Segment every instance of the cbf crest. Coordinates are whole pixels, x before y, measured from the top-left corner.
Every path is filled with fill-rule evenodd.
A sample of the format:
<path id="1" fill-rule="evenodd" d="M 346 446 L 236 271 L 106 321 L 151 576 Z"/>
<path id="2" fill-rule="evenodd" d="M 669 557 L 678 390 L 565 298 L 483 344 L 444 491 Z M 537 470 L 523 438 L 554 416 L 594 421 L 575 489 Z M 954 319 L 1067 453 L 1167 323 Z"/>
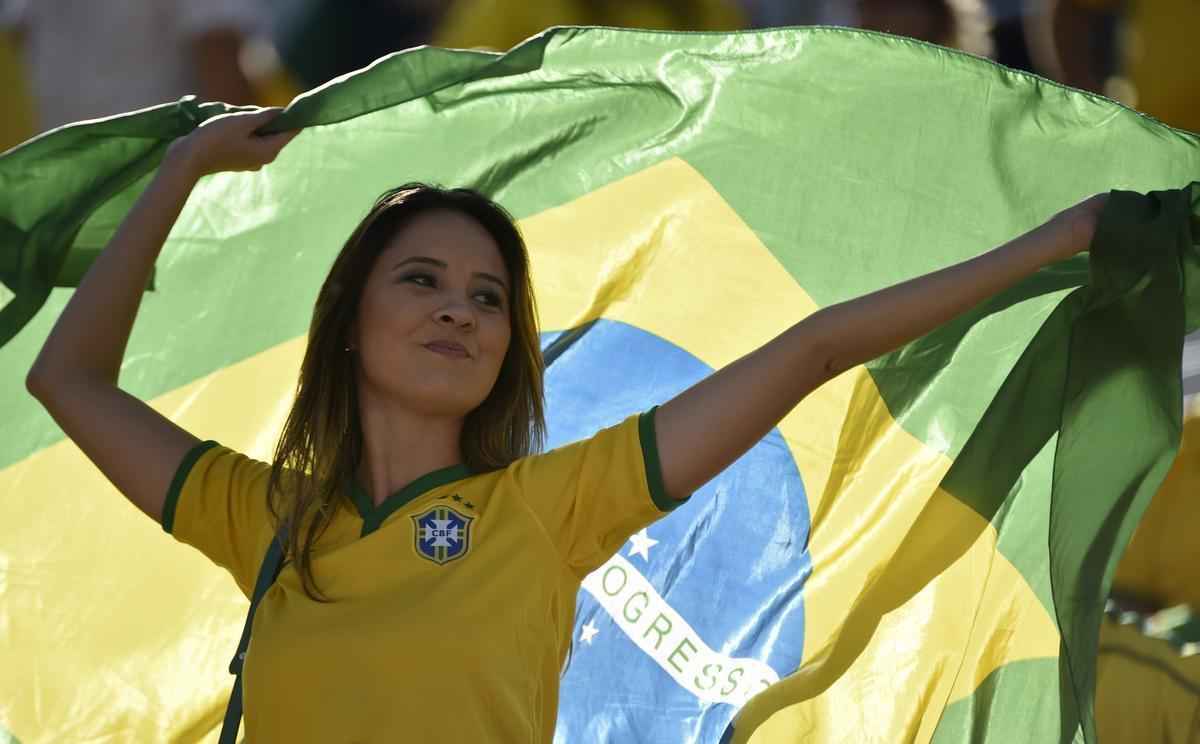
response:
<path id="1" fill-rule="evenodd" d="M 412 517 L 414 525 L 414 546 L 418 555 L 440 565 L 450 562 L 466 555 L 470 547 L 470 529 L 473 518 L 462 514 L 449 506 L 438 505 Z"/>

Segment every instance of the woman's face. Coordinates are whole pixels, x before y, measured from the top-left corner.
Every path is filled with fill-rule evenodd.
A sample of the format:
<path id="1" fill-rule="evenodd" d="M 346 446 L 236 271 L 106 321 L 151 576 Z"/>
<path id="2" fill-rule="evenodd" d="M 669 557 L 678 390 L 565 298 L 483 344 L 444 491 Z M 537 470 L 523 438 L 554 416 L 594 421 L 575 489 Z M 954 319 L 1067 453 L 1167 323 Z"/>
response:
<path id="1" fill-rule="evenodd" d="M 358 381 L 365 401 L 381 398 L 394 400 L 413 412 L 426 415 L 463 417 L 485 400 L 494 385 L 510 342 L 510 278 L 494 238 L 471 217 L 449 210 L 433 210 L 417 215 L 393 236 L 377 259 L 366 282 L 350 338 L 359 356 Z"/>

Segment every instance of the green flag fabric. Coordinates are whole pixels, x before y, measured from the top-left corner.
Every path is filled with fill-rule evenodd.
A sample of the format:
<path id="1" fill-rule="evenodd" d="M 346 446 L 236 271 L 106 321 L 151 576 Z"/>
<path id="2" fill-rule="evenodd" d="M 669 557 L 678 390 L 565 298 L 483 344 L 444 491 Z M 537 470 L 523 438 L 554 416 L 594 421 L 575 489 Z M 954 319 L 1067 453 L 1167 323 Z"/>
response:
<path id="1" fill-rule="evenodd" d="M 1090 253 L 1048 268 L 915 343 L 838 377 L 804 400 L 754 451 L 583 582 L 559 712 L 558 741 L 917 742 L 1094 741 L 1096 653 L 1103 601 L 1122 549 L 1179 447 L 1181 337 L 1200 323 L 1194 226 L 1200 207 L 1200 141 L 1113 102 L 953 51 L 885 35 L 821 27 L 722 34 L 559 27 L 502 54 L 423 48 L 400 53 L 297 98 L 270 129 L 305 128 L 274 163 L 257 173 L 217 174 L 200 182 L 166 243 L 128 348 L 121 385 L 197 435 L 268 460 L 292 395 L 313 299 L 336 251 L 379 192 L 412 179 L 478 188 L 515 213 L 529 244 L 548 360 L 550 439 L 563 442 L 650 406 L 751 350 L 817 309 L 969 257 L 1012 238 L 1090 194 L 1114 189 Z M 230 579 L 129 507 L 25 392 L 21 381 L 75 283 L 147 184 L 169 143 L 229 107 L 185 101 L 52 131 L 0 156 L 0 279 L 14 295 L 0 312 L 0 422 L 0 659 L 0 732 L 26 743 L 110 737 L 132 741 L 213 739 L 231 681 L 225 672 L 247 606 Z M 645 613 L 608 578 L 644 588 Z"/>

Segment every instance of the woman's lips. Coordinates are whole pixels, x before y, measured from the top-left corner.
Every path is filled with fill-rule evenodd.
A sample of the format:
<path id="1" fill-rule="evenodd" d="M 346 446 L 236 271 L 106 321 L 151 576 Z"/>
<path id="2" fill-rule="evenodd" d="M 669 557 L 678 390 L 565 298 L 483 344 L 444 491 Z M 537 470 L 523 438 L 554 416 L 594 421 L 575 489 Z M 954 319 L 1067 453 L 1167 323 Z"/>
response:
<path id="1" fill-rule="evenodd" d="M 465 347 L 458 343 L 446 341 L 436 341 L 424 344 L 425 348 L 435 353 L 452 358 L 462 359 L 471 358 Z"/>

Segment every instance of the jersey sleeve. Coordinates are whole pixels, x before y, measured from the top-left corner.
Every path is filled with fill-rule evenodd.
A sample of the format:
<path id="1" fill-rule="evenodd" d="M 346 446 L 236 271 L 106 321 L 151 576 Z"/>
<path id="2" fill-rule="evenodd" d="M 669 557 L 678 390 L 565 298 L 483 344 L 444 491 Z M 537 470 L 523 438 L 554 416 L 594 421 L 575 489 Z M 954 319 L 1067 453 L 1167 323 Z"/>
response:
<path id="1" fill-rule="evenodd" d="M 654 427 L 655 408 L 603 430 L 589 438 L 544 454 L 520 460 L 514 467 L 514 475 L 526 502 L 553 542 L 569 569 L 580 579 L 601 565 L 618 550 L 630 536 L 684 502 L 667 496 L 663 484 Z"/>
<path id="2" fill-rule="evenodd" d="M 162 521 L 163 529 L 178 540 L 196 548 L 215 563 L 229 571 L 242 591 L 250 596 L 266 548 L 273 534 L 267 503 L 267 485 L 271 465 L 253 459 L 209 440 L 193 447 L 181 461 L 164 502 Z"/>

